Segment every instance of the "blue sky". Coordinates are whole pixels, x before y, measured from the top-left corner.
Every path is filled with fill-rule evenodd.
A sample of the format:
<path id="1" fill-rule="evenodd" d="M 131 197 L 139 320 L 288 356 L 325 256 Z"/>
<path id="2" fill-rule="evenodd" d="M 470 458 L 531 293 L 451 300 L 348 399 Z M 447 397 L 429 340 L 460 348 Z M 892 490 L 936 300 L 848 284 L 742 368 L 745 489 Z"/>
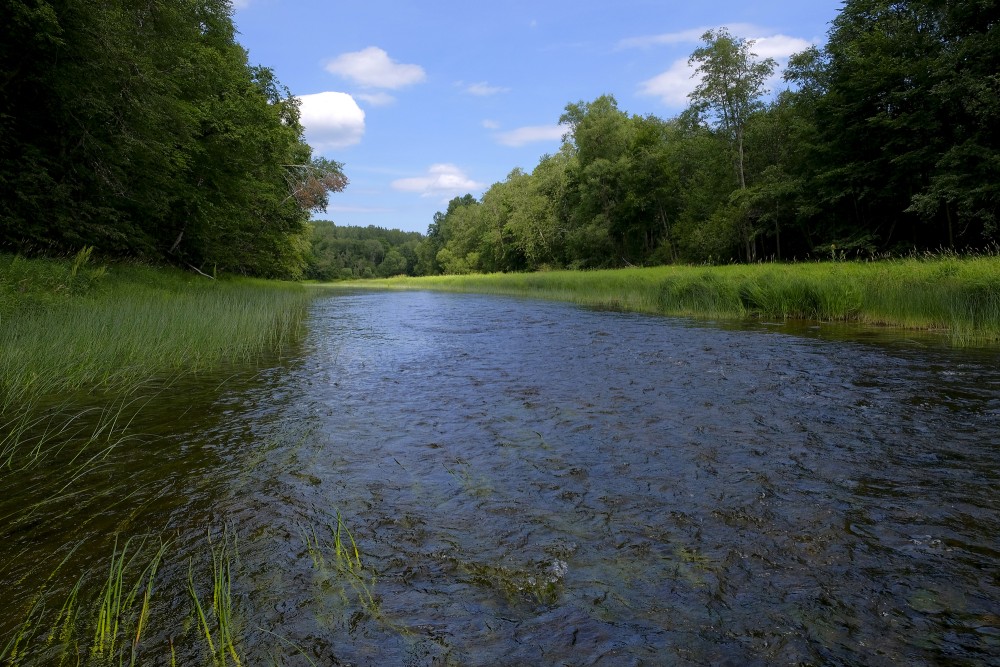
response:
<path id="1" fill-rule="evenodd" d="M 686 93 L 695 86 L 686 62 L 704 30 L 726 26 L 737 36 L 757 40 L 755 52 L 784 62 L 788 55 L 825 40 L 829 25 L 841 6 L 840 0 L 671 1 L 663 0 L 550 0 L 491 2 L 432 0 L 416 2 L 313 0 L 233 0 L 240 43 L 248 50 L 251 63 L 271 67 L 284 85 L 301 98 L 306 137 L 317 154 L 343 162 L 351 185 L 342 193 L 332 195 L 327 213 L 314 216 L 344 225 L 376 226 L 426 232 L 435 211 L 444 210 L 449 199 L 469 192 L 477 196 L 516 167 L 531 171 L 542 155 L 558 151 L 562 131 L 557 122 L 567 104 L 612 93 L 626 113 L 670 118 L 686 108 Z"/>

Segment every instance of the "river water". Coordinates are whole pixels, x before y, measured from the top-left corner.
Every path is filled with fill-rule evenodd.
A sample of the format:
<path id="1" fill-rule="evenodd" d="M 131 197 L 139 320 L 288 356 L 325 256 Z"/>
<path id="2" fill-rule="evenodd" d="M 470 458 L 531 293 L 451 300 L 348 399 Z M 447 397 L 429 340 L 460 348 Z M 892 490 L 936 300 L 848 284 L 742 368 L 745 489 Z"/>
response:
<path id="1" fill-rule="evenodd" d="M 0 613 L 0 631 L 12 634 L 29 600 L 44 598 L 51 609 L 79 575 L 99 586 L 116 543 L 169 540 L 157 577 L 150 628 L 140 649 L 148 664 L 169 664 L 171 645 L 182 665 L 204 659 L 187 584 L 210 575 L 212 550 L 231 543 L 235 646 L 245 664 L 462 665 L 543 665 L 1000 664 L 1000 355 L 841 327 L 781 324 L 729 325 L 581 309 L 571 305 L 468 295 L 357 292 L 316 299 L 304 342 L 262 370 L 189 379 L 135 398 L 143 402 L 127 431 L 133 439 L 73 469 L 64 460 L 0 480 L 0 586 L 11 599 Z M 44 661 L 53 649 L 35 645 L 28 655 Z"/>

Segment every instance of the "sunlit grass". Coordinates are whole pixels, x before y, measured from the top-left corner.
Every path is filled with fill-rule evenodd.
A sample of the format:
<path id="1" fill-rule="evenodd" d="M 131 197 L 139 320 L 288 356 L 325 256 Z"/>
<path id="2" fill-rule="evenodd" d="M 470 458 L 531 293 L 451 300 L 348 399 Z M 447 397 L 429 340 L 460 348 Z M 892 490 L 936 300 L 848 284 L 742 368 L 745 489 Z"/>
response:
<path id="1" fill-rule="evenodd" d="M 851 322 L 936 331 L 948 334 L 956 344 L 979 344 L 1000 341 L 1000 257 L 994 255 L 964 258 L 946 255 L 861 262 L 824 262 L 717 266 L 675 266 L 593 271 L 556 271 L 525 274 L 460 275 L 361 281 L 332 284 L 345 287 L 435 290 L 521 296 L 557 300 L 608 309 L 670 315 L 735 319 L 802 319 Z"/>
<path id="2" fill-rule="evenodd" d="M 201 371 L 223 364 L 252 361 L 290 341 L 299 332 L 308 296 L 299 285 L 247 280 L 214 281 L 175 270 L 126 265 L 89 269 L 71 263 L 0 256 L 0 412 L 43 396 L 87 389 L 122 391 L 151 378 Z"/>
<path id="3" fill-rule="evenodd" d="M 130 585 L 127 578 L 128 574 L 136 569 L 138 556 L 143 553 L 143 543 L 130 552 L 131 540 L 126 540 L 120 551 L 116 540 L 110 561 L 106 580 L 99 599 L 90 654 L 95 664 L 113 664 L 116 657 L 119 664 L 124 664 L 124 646 L 128 645 L 129 666 L 137 664 L 139 644 L 149 619 L 151 599 L 157 570 L 169 544 L 163 541 L 152 557 L 134 577 Z M 74 602 L 79 590 L 74 589 L 71 598 Z"/>
<path id="4" fill-rule="evenodd" d="M 198 620 L 198 625 L 207 645 L 212 664 L 216 667 L 226 667 L 230 658 L 236 667 L 242 665 L 236 645 L 239 633 L 239 627 L 234 614 L 232 587 L 233 562 L 237 555 L 237 537 L 227 529 L 223 533 L 219 542 L 211 546 L 212 558 L 212 581 L 211 606 L 202 606 L 194 581 L 194 567 L 193 562 L 189 564 L 189 591 Z"/>
<path id="5" fill-rule="evenodd" d="M 89 249 L 69 260 L 31 260 L 0 254 L 0 471 L 19 469 L 42 460 L 51 449 L 69 440 L 78 422 L 93 423 L 92 407 L 73 408 L 79 398 L 86 404 L 115 405 L 119 408 L 101 408 L 101 431 L 122 432 L 121 416 L 135 411 L 119 409 L 134 396 L 144 395 L 151 382 L 162 387 L 184 375 L 253 362 L 282 349 L 300 334 L 309 294 L 298 285 L 244 279 L 214 280 L 172 269 L 135 265 L 91 266 Z"/>

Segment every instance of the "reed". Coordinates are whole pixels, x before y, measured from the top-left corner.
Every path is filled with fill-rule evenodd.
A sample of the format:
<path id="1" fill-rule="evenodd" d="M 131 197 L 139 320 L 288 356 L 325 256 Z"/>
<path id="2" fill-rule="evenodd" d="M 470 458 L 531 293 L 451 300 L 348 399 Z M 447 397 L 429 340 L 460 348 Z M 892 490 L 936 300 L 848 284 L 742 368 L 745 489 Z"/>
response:
<path id="1" fill-rule="evenodd" d="M 25 260 L 0 261 L 0 291 L 6 292 L 0 312 L 0 412 L 45 395 L 61 395 L 81 389 L 121 391 L 148 380 L 210 369 L 223 364 L 253 361 L 293 340 L 299 333 L 308 296 L 299 285 L 246 280 L 214 281 L 190 277 L 171 270 L 129 266 L 112 268 L 72 299 L 71 277 L 45 291 L 36 287 L 11 303 L 11 293 L 27 279 L 10 277 L 11 267 L 23 267 Z M 50 271 L 48 262 L 39 266 Z"/>
<path id="2" fill-rule="evenodd" d="M 372 617 L 380 617 L 380 605 L 372 590 L 377 577 L 363 564 L 361 553 L 351 532 L 338 511 L 336 517 L 336 524 L 328 526 L 333 543 L 331 558 L 327 559 L 325 553 L 329 550 L 312 527 L 299 527 L 299 533 L 312 562 L 314 568 L 322 578 L 324 587 L 330 585 L 338 590 L 345 604 L 349 602 L 348 585 L 353 591 L 359 604 Z"/>
<path id="3" fill-rule="evenodd" d="M 112 664 L 116 656 L 120 665 L 124 663 L 123 651 L 125 646 L 129 647 L 129 666 L 137 664 L 139 653 L 139 644 L 148 622 L 152 594 L 157 571 L 170 542 L 162 541 L 151 559 L 145 563 L 131 585 L 127 584 L 127 573 L 134 570 L 139 562 L 138 556 L 143 553 L 145 539 L 130 554 L 128 549 L 133 539 L 129 538 L 119 551 L 116 538 L 106 579 L 99 598 L 90 653 L 92 660 L 95 664 Z"/>
<path id="4" fill-rule="evenodd" d="M 39 462 L 51 448 L 69 440 L 67 435 L 90 409 L 71 410 L 80 401 L 118 405 L 147 392 L 150 385 L 164 386 L 184 375 L 254 362 L 283 349 L 300 335 L 309 295 L 300 285 L 245 279 L 213 280 L 175 270 L 130 264 L 92 267 L 88 248 L 68 260 L 31 260 L 0 254 L 0 469 L 15 470 Z M 111 409 L 101 418 L 108 429 L 119 432 L 120 410 Z"/>
<path id="5" fill-rule="evenodd" d="M 799 319 L 848 322 L 942 332 L 958 345 L 992 344 L 1000 341 L 1000 255 L 965 257 L 946 254 L 862 262 L 809 262 L 790 264 L 769 263 L 721 266 L 674 266 L 592 271 L 556 271 L 527 274 L 498 274 L 397 278 L 329 284 L 336 287 L 399 289 L 422 289 L 518 296 L 565 301 L 600 308 L 657 314 L 726 319 Z"/>
<path id="6" fill-rule="evenodd" d="M 241 667 L 241 661 L 236 646 L 238 627 L 234 615 L 232 591 L 232 564 L 237 555 L 237 546 L 236 535 L 230 532 L 227 527 L 223 532 L 220 542 L 212 547 L 212 605 L 207 609 L 202 605 L 194 583 L 194 566 L 192 561 L 189 565 L 189 593 L 192 599 L 200 630 L 205 639 L 213 667 L 227 667 L 230 657 L 235 667 Z"/>

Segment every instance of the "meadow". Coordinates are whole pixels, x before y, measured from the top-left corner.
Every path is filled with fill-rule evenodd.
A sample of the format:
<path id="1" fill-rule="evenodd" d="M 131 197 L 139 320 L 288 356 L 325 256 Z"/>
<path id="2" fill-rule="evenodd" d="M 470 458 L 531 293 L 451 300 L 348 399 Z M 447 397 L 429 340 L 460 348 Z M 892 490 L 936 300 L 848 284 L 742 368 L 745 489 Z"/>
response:
<path id="1" fill-rule="evenodd" d="M 653 314 L 726 319 L 798 319 L 835 322 L 848 322 L 944 333 L 957 345 L 991 344 L 1000 341 L 1000 256 L 961 257 L 950 255 L 929 256 L 862 262 L 831 261 L 789 264 L 768 263 L 718 266 L 668 266 L 607 270 L 453 275 L 415 278 L 407 277 L 336 283 L 340 286 L 397 289 L 423 289 L 519 296 L 566 301 L 587 306 Z"/>

